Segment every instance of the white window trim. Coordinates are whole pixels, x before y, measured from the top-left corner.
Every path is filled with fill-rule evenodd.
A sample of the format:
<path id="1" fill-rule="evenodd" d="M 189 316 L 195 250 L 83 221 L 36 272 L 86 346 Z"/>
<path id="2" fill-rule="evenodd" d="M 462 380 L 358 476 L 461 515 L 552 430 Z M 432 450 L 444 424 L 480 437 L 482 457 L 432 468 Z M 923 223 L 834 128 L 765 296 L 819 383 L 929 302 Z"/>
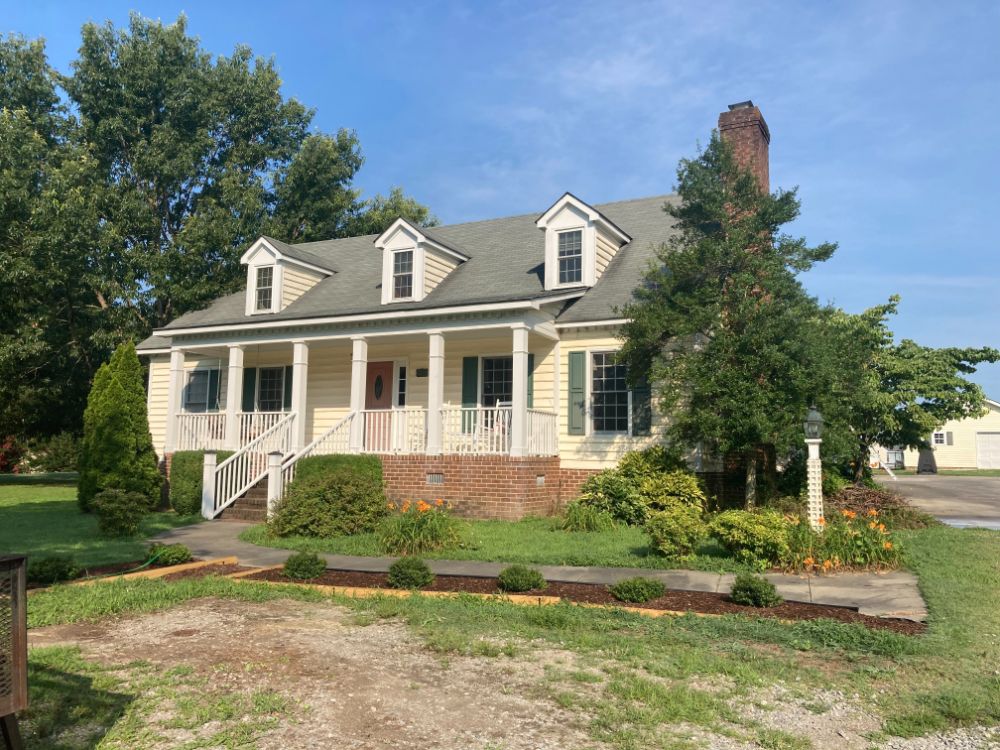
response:
<path id="1" fill-rule="evenodd" d="M 399 248 L 389 251 L 389 256 L 387 260 L 389 268 L 389 294 L 391 302 L 405 302 L 414 301 L 417 295 L 417 287 L 422 279 L 422 273 L 419 279 L 417 273 L 417 257 L 418 251 L 416 247 L 411 248 Z M 411 253 L 411 294 L 405 297 L 395 297 L 395 279 L 397 275 L 395 272 L 395 266 L 396 256 L 402 253 Z"/>
<path id="2" fill-rule="evenodd" d="M 382 297 L 382 303 L 387 304 L 413 302 L 421 301 L 424 297 L 425 259 L 425 252 L 419 242 L 414 245 L 383 250 Z M 392 295 L 394 291 L 393 282 L 393 270 L 395 253 L 408 251 L 413 252 L 413 284 L 411 296 L 404 298 L 396 298 Z"/>
<path id="3" fill-rule="evenodd" d="M 507 358 L 513 360 L 513 353 L 499 352 L 501 353 L 486 353 L 478 355 L 477 374 L 477 406 L 480 408 L 486 408 L 483 402 L 483 395 L 484 359 L 490 359 Z"/>
<path id="4" fill-rule="evenodd" d="M 248 288 L 246 314 L 251 316 L 262 315 L 269 315 L 280 311 L 283 292 L 283 264 L 276 259 L 272 263 L 248 264 Z M 256 305 L 257 291 L 257 273 L 259 268 L 273 267 L 271 305 L 269 309 L 257 309 Z"/>
<path id="5" fill-rule="evenodd" d="M 399 397 L 400 369 L 404 366 L 407 370 L 407 401 L 411 402 L 414 375 L 412 369 L 410 368 L 408 358 L 402 358 L 393 360 L 393 378 L 392 409 L 403 410 L 412 407 L 410 403 L 403 405 L 399 405 Z"/>
<path id="6" fill-rule="evenodd" d="M 607 439 L 622 437 L 629 439 L 636 437 L 633 433 L 634 429 L 633 423 L 632 390 L 627 389 L 627 413 L 628 425 L 626 431 L 617 431 L 595 430 L 593 426 L 593 392 L 594 354 L 617 354 L 620 349 L 596 348 L 587 350 L 586 355 L 587 375 L 585 383 L 585 437 L 591 437 Z"/>
<path id="7" fill-rule="evenodd" d="M 181 413 L 186 414 L 214 414 L 223 411 L 222 406 L 222 369 L 221 365 L 209 366 L 202 366 L 198 366 L 185 370 L 183 380 Z M 219 404 L 217 408 L 213 410 L 208 408 L 207 402 L 205 412 L 193 412 L 188 410 L 188 395 L 192 376 L 196 373 L 204 372 L 209 373 L 214 370 L 218 372 L 219 392 Z"/>
<path id="8" fill-rule="evenodd" d="M 276 413 L 285 411 L 284 405 L 285 379 L 287 374 L 286 365 L 256 365 L 256 371 L 254 398 L 254 413 Z M 259 394 L 262 379 L 261 374 L 263 370 L 272 370 L 277 369 L 281 371 L 281 407 L 276 412 L 272 411 L 263 412 L 260 408 Z"/>
<path id="9" fill-rule="evenodd" d="M 554 230 L 555 238 L 555 277 L 556 281 L 553 288 L 557 289 L 570 288 L 577 288 L 586 285 L 588 263 L 587 258 L 587 244 L 588 228 L 582 225 L 579 227 Z M 569 282 L 560 282 L 560 269 L 559 240 L 562 235 L 579 231 L 581 237 L 580 260 L 581 265 L 579 281 Z M 595 236 L 594 261 L 596 270 L 596 234 Z"/>

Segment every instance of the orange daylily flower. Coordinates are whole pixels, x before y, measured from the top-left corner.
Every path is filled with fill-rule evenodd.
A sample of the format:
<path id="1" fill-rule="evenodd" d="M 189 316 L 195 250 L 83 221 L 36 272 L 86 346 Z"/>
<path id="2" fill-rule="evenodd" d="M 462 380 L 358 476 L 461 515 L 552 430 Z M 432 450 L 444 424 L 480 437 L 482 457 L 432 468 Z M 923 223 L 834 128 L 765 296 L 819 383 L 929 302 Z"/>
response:
<path id="1" fill-rule="evenodd" d="M 411 502 L 408 500 L 403 503 L 401 510 L 403 513 L 407 513 L 409 511 L 411 506 Z"/>
<path id="2" fill-rule="evenodd" d="M 814 558 L 810 557 L 808 557 L 803 560 L 803 564 L 807 566 L 812 566 L 815 562 Z"/>
<path id="3" fill-rule="evenodd" d="M 444 505 L 444 501 L 440 498 L 435 501 L 435 505 L 438 507 L 442 507 Z"/>
<path id="4" fill-rule="evenodd" d="M 825 572 L 829 570 L 833 567 L 833 562 L 832 564 L 831 560 L 827 559 L 826 561 L 825 559 L 822 566 Z"/>
<path id="5" fill-rule="evenodd" d="M 878 525 L 875 521 L 871 521 L 868 525 L 869 528 L 875 530 L 878 526 Z"/>
<path id="6" fill-rule="evenodd" d="M 431 506 L 423 500 L 419 500 L 417 504 L 417 508 L 418 512 L 423 513 L 427 512 L 427 511 L 431 510 Z"/>
<path id="7" fill-rule="evenodd" d="M 857 515 L 856 512 L 849 510 L 843 510 L 842 513 L 846 518 L 850 519 L 854 519 Z"/>
<path id="8" fill-rule="evenodd" d="M 886 541 L 883 546 L 887 550 L 891 550 L 893 547 L 893 543 L 889 541 Z"/>
<path id="9" fill-rule="evenodd" d="M 886 528 L 884 524 L 885 523 L 880 523 L 878 526 L 879 531 L 884 534 L 885 532 L 886 534 Z"/>
<path id="10" fill-rule="evenodd" d="M 873 508 L 867 511 L 867 515 L 871 517 L 877 517 L 878 513 L 878 511 Z"/>
<path id="11" fill-rule="evenodd" d="M 820 526 L 824 526 L 826 523 L 825 519 L 824 517 L 820 517 L 817 522 Z"/>

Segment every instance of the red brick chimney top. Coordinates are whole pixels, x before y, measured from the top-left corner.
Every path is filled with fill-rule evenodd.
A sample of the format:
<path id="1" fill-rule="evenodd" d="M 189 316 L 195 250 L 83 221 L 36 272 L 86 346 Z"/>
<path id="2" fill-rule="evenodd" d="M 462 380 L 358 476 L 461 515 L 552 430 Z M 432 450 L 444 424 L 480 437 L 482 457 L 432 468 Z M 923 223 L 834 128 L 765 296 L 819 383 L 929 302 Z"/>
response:
<path id="1" fill-rule="evenodd" d="M 770 136 L 768 127 L 759 109 L 752 101 L 748 100 L 728 106 L 728 111 L 719 114 L 718 127 L 721 136 L 731 147 L 738 164 L 752 171 L 764 193 L 769 191 L 769 148 Z"/>

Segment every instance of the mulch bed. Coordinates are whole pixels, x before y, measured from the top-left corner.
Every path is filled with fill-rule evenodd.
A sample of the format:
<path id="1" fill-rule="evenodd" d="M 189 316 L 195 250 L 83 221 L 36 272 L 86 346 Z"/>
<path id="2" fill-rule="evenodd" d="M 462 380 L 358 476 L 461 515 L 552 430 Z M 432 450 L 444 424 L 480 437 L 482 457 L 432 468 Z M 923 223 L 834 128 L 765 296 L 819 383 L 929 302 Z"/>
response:
<path id="1" fill-rule="evenodd" d="M 733 614 L 789 620 L 831 619 L 843 622 L 860 624 L 873 629 L 885 629 L 908 635 L 918 635 L 925 631 L 925 624 L 906 620 L 875 617 L 861 614 L 853 608 L 793 602 L 786 602 L 775 607 L 763 609 L 740 605 L 730 601 L 726 595 L 716 593 L 670 590 L 662 597 L 642 604 L 624 603 L 616 600 L 603 585 L 579 583 L 550 582 L 543 591 L 530 591 L 523 594 L 559 597 L 574 602 L 712 614 Z M 320 577 L 306 582 L 310 583 L 344 587 L 389 588 L 386 574 L 351 571 L 328 570 Z M 425 590 L 495 594 L 500 594 L 495 578 L 448 576 L 438 576 Z M 297 582 L 285 577 L 281 570 L 265 570 L 246 577 L 245 580 L 262 580 L 285 583 Z"/>

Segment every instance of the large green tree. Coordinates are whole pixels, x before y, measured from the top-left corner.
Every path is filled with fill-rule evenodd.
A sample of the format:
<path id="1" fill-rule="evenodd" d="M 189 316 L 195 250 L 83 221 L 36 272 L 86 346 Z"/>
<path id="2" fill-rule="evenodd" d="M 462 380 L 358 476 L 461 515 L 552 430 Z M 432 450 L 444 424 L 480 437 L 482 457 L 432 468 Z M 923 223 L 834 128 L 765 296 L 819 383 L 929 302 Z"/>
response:
<path id="1" fill-rule="evenodd" d="M 187 31 L 184 17 L 169 25 L 132 15 L 127 28 L 90 23 L 83 27 L 79 55 L 66 75 L 50 69 L 42 42 L 9 35 L 0 41 L 0 295 L 0 434 L 38 435 L 79 428 L 87 388 L 99 362 L 121 341 L 139 338 L 178 315 L 237 289 L 243 280 L 238 258 L 251 241 L 264 232 L 295 242 L 381 230 L 400 214 L 421 224 L 434 221 L 425 207 L 400 192 L 364 199 L 351 184 L 363 162 L 357 136 L 343 129 L 333 136 L 309 131 L 313 112 L 294 99 L 283 96 L 276 64 L 239 45 L 230 56 L 212 56 Z"/>
<path id="2" fill-rule="evenodd" d="M 795 191 L 762 192 L 753 176 L 738 166 L 728 145 L 716 133 L 698 157 L 680 162 L 677 187 L 680 203 L 668 203 L 664 209 L 676 220 L 676 235 L 659 249 L 633 302 L 621 311 L 630 322 L 623 327 L 623 356 L 633 379 L 648 378 L 657 385 L 660 406 L 668 418 L 667 439 L 680 446 L 696 447 L 721 455 L 741 456 L 749 468 L 800 440 L 801 420 L 815 392 L 808 361 L 811 353 L 810 333 L 818 324 L 823 312 L 801 286 L 796 274 L 831 256 L 836 246 L 828 244 L 811 247 L 802 239 L 782 234 L 781 229 L 800 214 Z"/>

